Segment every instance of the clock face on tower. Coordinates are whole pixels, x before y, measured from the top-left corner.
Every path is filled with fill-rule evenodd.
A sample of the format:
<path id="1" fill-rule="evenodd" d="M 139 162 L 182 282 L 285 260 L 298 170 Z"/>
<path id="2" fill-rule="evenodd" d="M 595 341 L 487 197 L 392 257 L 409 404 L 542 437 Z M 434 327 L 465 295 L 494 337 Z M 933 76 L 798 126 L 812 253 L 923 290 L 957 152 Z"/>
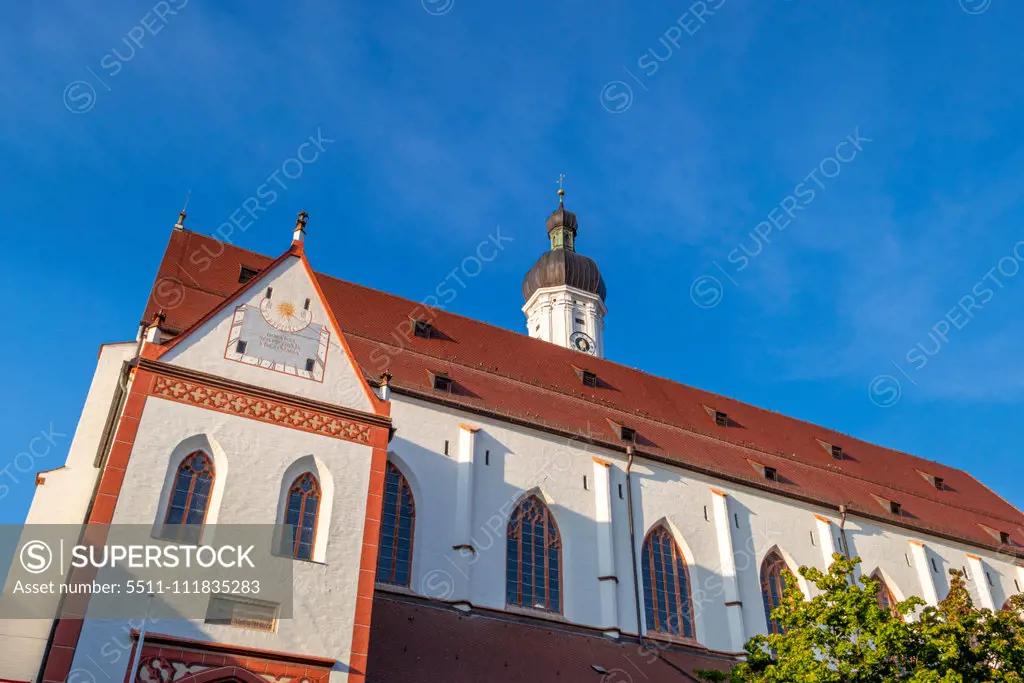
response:
<path id="1" fill-rule="evenodd" d="M 313 321 L 310 298 L 291 298 L 281 295 L 273 296 L 273 289 L 268 287 L 266 295 L 257 306 L 242 304 L 235 309 L 224 358 L 251 365 L 317 381 L 323 380 L 330 333 L 327 326 Z"/>
<path id="2" fill-rule="evenodd" d="M 571 347 L 578 351 L 593 355 L 596 351 L 596 346 L 592 338 L 585 333 L 579 331 L 572 334 L 569 339 Z"/>

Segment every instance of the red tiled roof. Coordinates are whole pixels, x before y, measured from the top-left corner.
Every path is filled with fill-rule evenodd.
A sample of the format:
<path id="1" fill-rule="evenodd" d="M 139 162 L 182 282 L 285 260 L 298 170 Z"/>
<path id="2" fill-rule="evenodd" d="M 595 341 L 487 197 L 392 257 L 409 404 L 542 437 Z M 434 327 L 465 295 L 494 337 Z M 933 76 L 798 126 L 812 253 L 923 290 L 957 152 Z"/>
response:
<path id="1" fill-rule="evenodd" d="M 388 367 L 395 390 L 413 393 L 615 447 L 622 447 L 608 420 L 637 429 L 637 453 L 833 508 L 844 504 L 851 513 L 962 540 L 1024 556 L 1024 514 L 964 471 L 868 443 L 838 432 L 648 374 L 604 359 L 593 358 L 517 333 L 318 273 L 317 279 L 357 361 L 371 379 Z M 273 259 L 188 231 L 173 231 L 143 318 L 164 309 L 166 327 L 175 332 L 186 329 L 238 288 L 239 267 L 265 268 Z M 412 335 L 410 317 L 429 317 L 437 334 L 426 340 Z M 427 371 L 447 373 L 455 383 L 452 394 L 434 392 Z M 778 470 L 778 483 L 765 481 L 747 459 Z M 573 366 L 585 368 L 598 376 L 597 388 L 584 387 Z M 1001 546 L 981 525 L 1010 534 L 1014 547 Z M 890 515 L 877 498 L 901 503 L 902 516 Z M 709 409 L 728 413 L 730 426 L 717 426 Z M 842 446 L 846 458 L 835 461 L 823 443 Z M 943 478 L 945 491 L 938 491 L 921 473 Z"/>
<path id="2" fill-rule="evenodd" d="M 565 681 L 569 683 L 625 683 L 636 681 L 684 683 L 699 680 L 692 675 L 696 669 L 727 671 L 737 662 L 727 657 L 665 644 L 651 645 L 648 650 L 635 639 L 612 640 L 592 631 L 479 610 L 462 613 L 449 606 L 379 592 L 374 596 L 366 683 L 536 683 L 540 681 Z"/>

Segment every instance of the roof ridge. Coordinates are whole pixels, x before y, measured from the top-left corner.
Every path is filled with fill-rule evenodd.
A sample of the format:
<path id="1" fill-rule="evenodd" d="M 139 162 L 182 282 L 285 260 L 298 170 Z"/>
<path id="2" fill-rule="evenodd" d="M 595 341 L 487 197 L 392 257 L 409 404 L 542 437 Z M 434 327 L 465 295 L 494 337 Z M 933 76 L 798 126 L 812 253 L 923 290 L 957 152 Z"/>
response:
<path id="1" fill-rule="evenodd" d="M 775 417 L 797 422 L 820 431 L 827 431 L 875 448 L 881 449 L 900 456 L 912 458 L 923 463 L 934 464 L 970 476 L 965 470 L 911 453 L 868 441 L 862 438 L 808 420 L 770 409 L 716 392 L 686 384 L 673 378 L 656 374 L 605 357 L 590 357 L 594 360 L 618 366 L 628 371 L 642 374 L 657 381 L 668 382 L 685 389 L 698 391 L 712 397 L 720 398 Z M 402 296 L 357 283 L 324 273 L 316 272 L 317 276 L 325 277 L 339 283 L 408 302 L 413 305 L 446 315 L 452 316 L 514 336 L 521 340 L 529 340 L 538 344 L 549 344 L 549 343 L 494 324 L 442 308 L 433 307 Z M 363 337 L 375 341 L 381 341 L 374 338 Z M 571 395 L 557 392 L 561 395 Z"/>
<path id="2" fill-rule="evenodd" d="M 734 446 L 751 453 L 768 455 L 801 466 L 811 480 L 832 475 L 843 476 L 833 483 L 856 482 L 855 501 L 871 492 L 863 489 L 873 487 L 904 494 L 931 506 L 944 506 L 988 520 L 1011 524 L 1024 532 L 1021 510 L 962 469 L 862 439 L 819 424 L 711 391 L 691 386 L 670 377 L 660 376 L 607 358 L 579 357 L 568 350 L 513 330 L 437 306 L 430 306 L 409 298 L 319 272 L 313 272 L 315 282 L 333 294 L 350 295 L 369 301 L 390 301 L 388 319 L 402 312 L 402 306 L 408 306 L 408 318 L 419 311 L 450 322 L 464 338 L 463 346 L 441 347 L 440 353 L 455 353 L 454 358 L 431 354 L 413 346 L 377 339 L 388 330 L 354 320 L 352 336 L 365 344 L 377 344 L 403 352 L 412 350 L 414 362 L 444 363 L 468 371 L 483 380 L 507 380 L 511 385 L 540 389 L 545 394 L 596 411 L 603 408 L 611 415 L 627 416 L 667 430 L 664 435 L 671 441 L 681 435 L 704 437 L 697 443 L 712 444 L 718 449 Z M 558 372 L 559 363 L 571 365 L 575 362 L 589 365 L 600 375 L 604 372 L 621 373 L 622 386 L 635 392 L 632 402 L 624 393 L 619 402 L 574 390 L 574 385 Z M 180 240 L 172 236 L 158 273 L 175 266 L 181 267 L 188 247 L 201 244 L 221 245 L 231 267 L 250 258 L 262 260 L 261 272 L 273 258 L 200 233 L 187 231 Z M 453 405 L 512 421 L 557 430 L 575 438 L 593 438 L 593 426 L 584 429 L 582 416 L 576 424 L 553 422 L 520 406 L 511 408 L 466 400 Z M 727 438 L 718 433 L 700 431 L 702 417 L 695 406 L 718 403 L 727 410 L 743 411 L 751 419 L 751 441 Z M 939 498 L 920 488 L 914 469 L 963 476 L 964 483 L 985 505 L 992 505 L 996 512 L 985 511 L 959 501 L 974 500 L 974 496 Z M 823 457 L 816 458 L 815 440 L 838 442 L 854 456 L 858 446 L 863 448 L 867 464 L 875 463 L 879 472 L 891 475 L 888 481 L 878 481 L 860 472 L 862 467 L 853 467 L 854 472 L 832 465 Z M 505 375 L 491 361 L 485 348 L 473 342 L 477 336 L 491 344 L 506 342 L 513 350 L 505 367 L 516 366 L 518 376 Z M 547 373 L 533 373 L 518 354 L 529 356 L 534 353 L 543 360 Z M 954 537 L 962 540 L 971 536 L 979 520 L 962 520 Z M 911 528 L 945 531 L 919 518 Z M 736 453 L 719 453 L 723 465 L 735 459 Z M 234 294 L 209 292 L 200 286 L 194 289 L 224 299 Z M 699 452 L 695 461 L 679 460 L 678 465 L 699 467 Z M 673 448 L 678 455 L 686 455 L 687 447 L 677 443 Z M 756 486 L 757 482 L 739 475 L 733 479 Z M 642 406 L 659 414 L 657 418 L 633 406 Z M 357 311 L 345 311 L 348 316 L 363 315 Z M 832 500 L 832 494 L 817 501 Z"/>
<path id="3" fill-rule="evenodd" d="M 520 378 L 489 370 L 485 370 L 451 359 L 442 359 L 410 347 L 401 348 L 402 353 L 410 353 L 426 358 L 442 361 L 451 365 L 477 372 L 483 372 L 503 379 L 549 392 L 565 398 L 580 400 L 620 414 L 634 416 L 673 429 L 685 432 L 718 443 L 722 443 L 756 453 L 778 457 L 787 461 L 813 469 L 838 475 L 857 482 L 865 483 L 906 494 L 922 500 L 946 505 L 962 510 L 975 513 L 991 519 L 1018 525 L 1023 521 L 1009 519 L 989 512 L 956 502 L 939 501 L 902 487 L 850 473 L 843 470 L 796 458 L 788 454 L 768 450 L 746 442 L 742 443 L 720 438 L 710 433 L 703 432 L 681 425 L 637 413 L 629 413 L 620 408 L 600 404 L 583 395 L 568 394 L 545 385 L 529 383 Z M 354 332 L 347 332 L 343 330 L 344 334 L 383 345 L 395 350 L 400 349 L 381 340 Z"/>

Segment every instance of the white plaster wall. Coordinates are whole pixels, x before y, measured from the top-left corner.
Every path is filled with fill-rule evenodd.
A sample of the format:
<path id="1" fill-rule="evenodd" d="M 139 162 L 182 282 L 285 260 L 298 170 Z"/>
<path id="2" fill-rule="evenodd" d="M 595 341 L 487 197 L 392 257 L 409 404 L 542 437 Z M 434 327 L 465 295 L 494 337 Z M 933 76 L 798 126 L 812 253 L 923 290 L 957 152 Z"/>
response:
<path id="1" fill-rule="evenodd" d="M 537 290 L 522 309 L 526 315 L 529 336 L 542 339 L 567 348 L 572 348 L 569 341 L 575 331 L 583 331 L 594 340 L 598 357 L 603 357 L 603 317 L 607 311 L 600 298 L 592 294 L 568 287 L 551 287 Z M 584 320 L 582 325 L 575 323 L 576 319 Z"/>
<path id="2" fill-rule="evenodd" d="M 101 346 L 96 368 L 64 467 L 45 473 L 45 484 L 36 487 L 25 524 L 80 524 L 84 519 L 99 472 L 94 463 L 123 363 L 133 358 L 136 342 L 126 342 Z M 52 620 L 0 620 L 0 679 L 19 680 L 35 680 L 52 624 Z"/>
<path id="3" fill-rule="evenodd" d="M 505 530 L 510 510 L 525 493 L 535 492 L 547 501 L 561 533 L 563 545 L 562 618 L 589 627 L 636 632 L 632 562 L 625 490 L 625 458 L 622 453 L 584 446 L 539 431 L 396 395 L 391 410 L 397 432 L 389 447 L 390 456 L 410 481 L 417 506 L 411 591 L 421 595 L 497 609 L 505 609 Z M 283 621 L 276 635 L 190 622 L 160 625 L 160 632 L 258 647 L 347 658 L 365 500 L 369 448 L 157 399 L 149 399 L 114 521 L 156 521 L 170 459 L 184 440 L 201 433 L 227 460 L 229 473 L 216 511 L 218 523 L 273 522 L 279 510 L 282 477 L 296 459 L 315 457 L 331 472 L 336 491 L 324 564 L 296 563 L 296 609 L 302 619 Z M 760 563 L 769 551 L 777 548 L 793 569 L 805 564 L 825 569 L 821 524 L 814 515 L 830 519 L 830 543 L 840 549 L 838 512 L 637 458 L 632 471 L 637 551 L 651 526 L 664 520 L 677 538 L 689 565 L 698 641 L 712 650 L 735 651 L 728 624 L 712 489 L 725 493 L 745 638 L 766 630 L 759 580 Z M 862 557 L 865 574 L 880 569 L 897 598 L 922 594 L 921 575 L 910 550 L 912 541 L 924 542 L 929 576 L 940 600 L 948 591 L 947 568 L 968 565 L 966 553 L 978 555 L 993 579 L 992 598 L 997 607 L 1018 590 L 1013 581 L 1024 575 L 1003 555 L 850 516 L 845 524 L 851 552 Z M 596 521 L 596 496 L 606 492 L 594 486 L 594 456 L 608 462 L 612 554 L 617 578 L 615 611 L 606 610 L 598 581 L 601 540 L 608 527 Z M 78 656 L 108 662 L 118 650 L 109 644 L 128 625 L 105 623 L 87 625 Z M 471 467 L 470 542 L 478 552 L 469 556 L 452 548 L 464 541 L 466 521 L 457 515 L 459 471 Z M 459 425 L 477 428 L 470 457 L 456 457 L 465 431 Z M 977 596 L 976 581 L 987 579 L 975 571 L 970 585 Z M 608 613 L 616 613 L 619 624 L 604 623 Z M 933 557 L 939 572 L 929 569 Z"/>
<path id="4" fill-rule="evenodd" d="M 222 494 L 211 497 L 218 524 L 274 524 L 277 517 L 282 479 L 292 475 L 296 460 L 313 457 L 318 463 L 322 486 L 337 491 L 330 509 L 321 512 L 330 516 L 328 533 L 318 535 L 317 542 L 323 562 L 294 561 L 294 618 L 280 620 L 277 633 L 266 633 L 225 626 L 209 625 L 200 620 L 163 620 L 153 629 L 169 635 L 334 658 L 347 663 L 351 649 L 352 627 L 372 448 L 365 446 L 152 397 L 148 398 L 112 523 L 151 523 L 162 518 L 169 459 L 178 458 L 193 445 L 197 435 L 210 442 L 229 466 L 218 465 L 217 477 L 223 485 Z M 124 632 L 128 622 L 86 621 L 73 667 L 93 671 L 96 661 L 110 668 L 114 680 L 124 675 L 129 661 L 119 648 L 110 646 L 113 637 Z M 347 679 L 340 665 L 331 680 Z M 138 613 L 143 614 L 145 598 L 140 598 Z"/>
<path id="5" fill-rule="evenodd" d="M 413 483 L 417 515 L 411 590 L 428 597 L 469 601 L 481 607 L 505 608 L 505 530 L 510 510 L 524 493 L 539 490 L 549 502 L 563 539 L 563 614 L 567 621 L 601 629 L 616 626 L 603 623 L 598 576 L 600 526 L 595 519 L 595 491 L 583 489 L 583 475 L 593 476 L 593 456 L 609 461 L 613 551 L 616 570 L 618 627 L 625 633 L 637 630 L 626 501 L 618 497 L 618 484 L 625 484 L 625 457 L 621 453 L 580 446 L 548 434 L 395 395 L 391 412 L 398 431 L 390 446 L 391 456 Z M 678 539 L 689 564 L 697 639 L 713 650 L 732 651 L 714 520 L 712 488 L 725 492 L 746 638 L 766 630 L 760 583 L 760 564 L 769 551 L 776 548 L 794 571 L 803 565 L 826 569 L 823 542 L 841 549 L 838 512 L 637 458 L 632 468 L 637 550 L 651 527 L 664 519 Z M 851 553 L 863 557 L 862 571 L 870 573 L 879 567 L 897 598 L 923 594 L 916 567 L 907 565 L 911 539 L 924 541 L 929 557 L 935 556 L 939 572 L 931 572 L 940 600 L 948 592 L 947 569 L 967 564 L 966 552 L 981 556 L 993 580 L 992 595 L 998 608 L 1015 590 L 1016 567 L 1005 556 L 849 516 L 845 526 Z M 478 552 L 464 568 L 456 544 L 456 471 L 463 466 L 473 467 L 472 543 Z M 473 464 L 456 463 L 460 423 L 478 428 Z M 829 519 L 828 540 L 816 515 Z M 971 591 L 977 597 L 975 581 L 986 578 L 972 575 Z M 814 589 L 801 579 L 803 590 L 810 595 Z M 448 439 L 450 456 L 444 456 L 444 441 Z M 490 465 L 483 465 L 488 450 Z"/>
<path id="6" fill-rule="evenodd" d="M 371 412 L 370 400 L 345 352 L 336 329 L 331 325 L 323 303 L 299 258 L 290 257 L 263 276 L 240 298 L 232 302 L 162 357 L 162 361 L 277 391 Z M 290 301 L 301 307 L 305 299 L 309 297 L 313 322 L 326 325 L 331 332 L 323 382 L 286 374 L 227 359 L 224 355 L 235 310 L 242 303 L 258 309 L 268 287 L 273 287 L 273 301 Z M 260 315 L 257 309 L 252 314 Z"/>

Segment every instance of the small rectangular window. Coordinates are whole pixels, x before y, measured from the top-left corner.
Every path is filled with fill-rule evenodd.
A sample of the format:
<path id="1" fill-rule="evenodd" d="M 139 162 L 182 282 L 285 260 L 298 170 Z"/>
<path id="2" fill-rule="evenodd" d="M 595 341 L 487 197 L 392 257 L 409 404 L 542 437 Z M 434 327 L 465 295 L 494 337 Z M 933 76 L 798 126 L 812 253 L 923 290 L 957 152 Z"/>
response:
<path id="1" fill-rule="evenodd" d="M 1004 531 L 1005 532 L 1000 532 L 1000 544 L 1010 544 L 1010 537 L 1009 533 Z"/>
<path id="2" fill-rule="evenodd" d="M 273 291 L 273 287 L 268 287 L 266 291 L 265 298 L 269 299 L 272 298 Z"/>
<path id="3" fill-rule="evenodd" d="M 308 311 L 310 309 L 311 301 L 309 298 L 306 298 L 304 304 L 304 310 Z"/>
<path id="4" fill-rule="evenodd" d="M 485 450 L 485 465 L 488 466 L 490 465 L 489 450 Z"/>
<path id="5" fill-rule="evenodd" d="M 1015 579 L 1014 580 L 1015 587 L 1018 593 L 1022 591 L 1020 585 L 1019 580 Z"/>
<path id="6" fill-rule="evenodd" d="M 242 340 L 238 340 L 236 347 L 236 353 L 243 354 L 246 352 L 247 342 Z"/>
<path id="7" fill-rule="evenodd" d="M 809 532 L 811 545 L 815 547 L 816 544 L 813 531 Z"/>
<path id="8" fill-rule="evenodd" d="M 623 426 L 621 429 L 621 440 L 628 442 L 635 442 L 636 437 L 636 433 L 634 429 L 627 427 Z"/>
<path id="9" fill-rule="evenodd" d="M 583 385 L 590 387 L 597 387 L 597 379 L 596 374 L 588 371 L 584 370 L 581 376 Z"/>
<path id="10" fill-rule="evenodd" d="M 737 513 L 734 513 L 734 522 L 737 529 L 741 528 L 740 527 L 740 526 Z"/>
<path id="11" fill-rule="evenodd" d="M 705 505 L 703 508 L 704 516 L 705 521 L 710 521 L 709 516 L 708 506 Z"/>
<path id="12" fill-rule="evenodd" d="M 310 357 L 306 362 L 305 367 L 306 372 L 311 372 L 314 370 L 316 361 Z"/>
<path id="13" fill-rule="evenodd" d="M 449 449 L 450 447 L 449 440 L 445 440 L 444 443 L 444 447 L 443 451 L 445 456 L 449 455 Z"/>
<path id="14" fill-rule="evenodd" d="M 575 322 L 580 325 L 585 325 L 585 321 L 584 320 L 579 318 L 575 318 Z"/>
<path id="15" fill-rule="evenodd" d="M 588 482 L 587 477 L 585 474 L 583 477 L 583 488 L 588 491 Z"/>
<path id="16" fill-rule="evenodd" d="M 618 484 L 618 496 L 620 500 L 624 498 L 623 489 L 622 484 Z"/>
<path id="17" fill-rule="evenodd" d="M 965 566 L 962 566 L 961 569 L 965 580 L 969 581 L 972 579 L 971 578 Z"/>
<path id="18" fill-rule="evenodd" d="M 726 427 L 729 425 L 729 419 L 727 414 L 723 412 L 719 411 L 715 411 L 715 421 L 716 425 Z"/>
<path id="19" fill-rule="evenodd" d="M 451 392 L 453 384 L 452 380 L 447 375 L 441 374 L 436 374 L 433 378 L 433 388 L 438 391 Z"/>
<path id="20" fill-rule="evenodd" d="M 844 452 L 841 446 L 831 445 L 831 451 L 832 457 L 836 460 L 844 460 Z"/>
<path id="21" fill-rule="evenodd" d="M 911 563 L 911 561 L 908 554 L 905 553 L 905 559 L 908 566 L 912 566 Z"/>
<path id="22" fill-rule="evenodd" d="M 420 320 L 414 320 L 414 333 L 416 337 L 427 339 L 431 338 L 432 332 L 432 325 L 426 321 Z"/>
<path id="23" fill-rule="evenodd" d="M 986 579 L 988 583 L 990 586 L 994 586 L 994 584 L 991 575 L 987 570 L 985 573 Z"/>
<path id="24" fill-rule="evenodd" d="M 895 515 L 901 515 L 901 504 L 894 501 L 890 501 L 889 504 L 890 512 Z"/>
<path id="25" fill-rule="evenodd" d="M 934 573 L 938 573 L 938 568 L 934 558 L 930 558 L 930 562 Z"/>
<path id="26" fill-rule="evenodd" d="M 766 480 L 778 482 L 778 476 L 777 469 L 773 467 L 766 466 L 764 469 L 764 476 Z"/>
<path id="27" fill-rule="evenodd" d="M 935 489 L 941 491 L 945 489 L 944 481 L 942 477 L 934 477 L 933 482 Z"/>
<path id="28" fill-rule="evenodd" d="M 243 284 L 248 282 L 252 279 L 258 274 L 258 270 L 242 266 L 241 265 L 239 273 L 238 280 L 238 284 Z"/>

